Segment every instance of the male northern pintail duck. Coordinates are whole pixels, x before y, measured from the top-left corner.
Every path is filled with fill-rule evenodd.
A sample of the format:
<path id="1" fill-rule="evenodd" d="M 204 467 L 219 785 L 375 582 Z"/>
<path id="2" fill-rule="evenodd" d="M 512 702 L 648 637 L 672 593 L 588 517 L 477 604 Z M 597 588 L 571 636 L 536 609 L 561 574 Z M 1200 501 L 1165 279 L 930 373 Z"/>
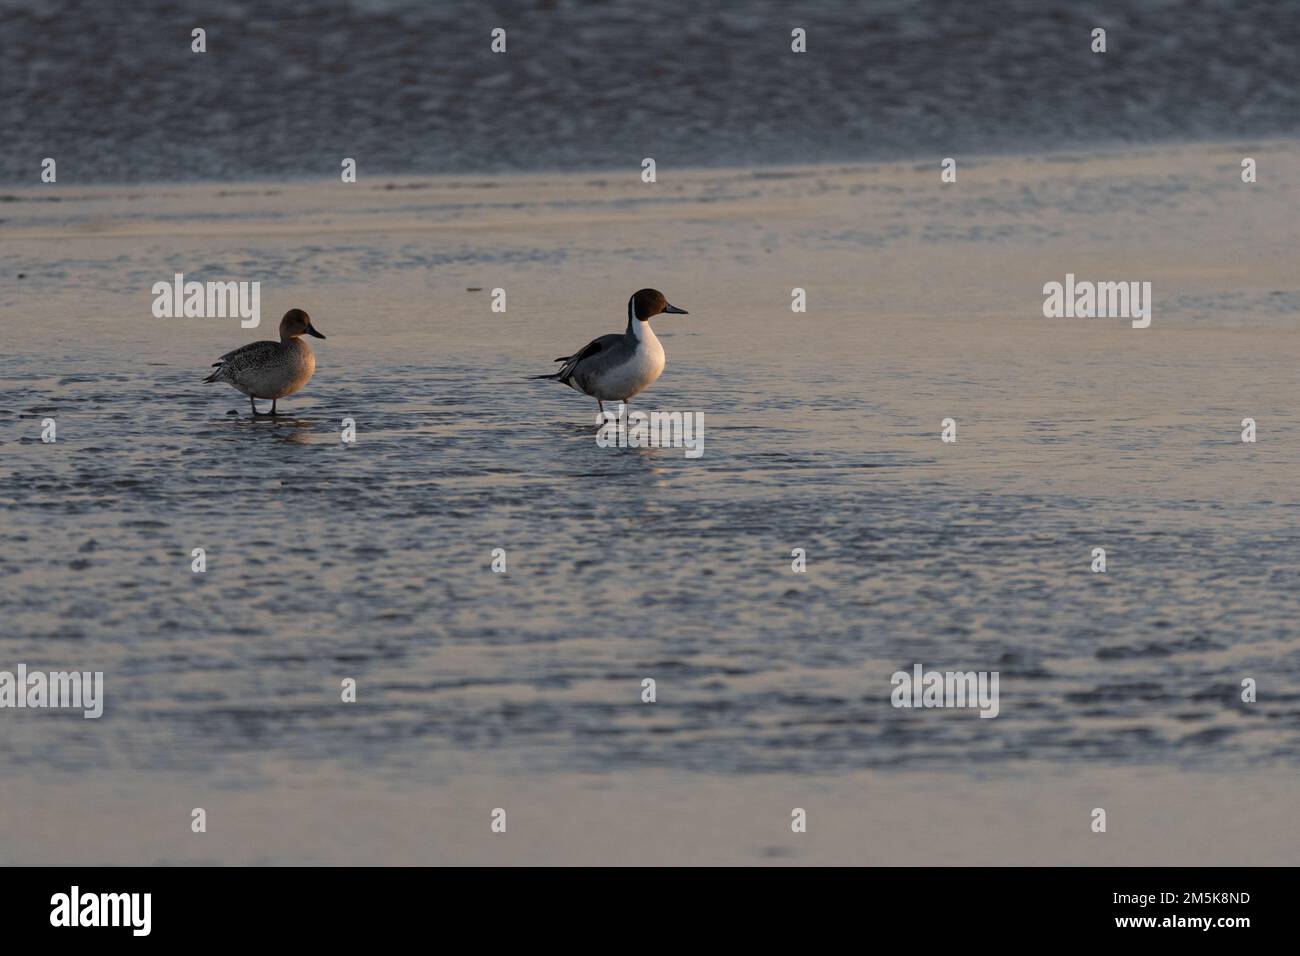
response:
<path id="1" fill-rule="evenodd" d="M 663 294 L 654 289 L 641 289 L 628 302 L 628 326 L 623 334 L 607 334 L 593 340 L 577 353 L 554 360 L 563 364 L 557 373 L 534 377 L 557 381 L 598 400 L 598 406 L 603 413 L 603 401 L 627 401 L 657 380 L 665 366 L 665 355 L 661 344 L 651 328 L 649 320 L 660 313 L 686 315 L 687 311 L 670 305 Z"/>
<path id="2" fill-rule="evenodd" d="M 258 341 L 226 353 L 214 366 L 215 370 L 203 381 L 208 382 L 226 382 L 249 397 L 254 417 L 259 415 L 254 399 L 272 399 L 271 416 L 276 414 L 276 400 L 301 390 L 311 378 L 315 369 L 315 359 L 312 348 L 300 338 L 304 333 L 325 340 L 324 335 L 314 328 L 309 315 L 301 309 L 290 309 L 282 318 L 279 327 L 280 341 Z"/>

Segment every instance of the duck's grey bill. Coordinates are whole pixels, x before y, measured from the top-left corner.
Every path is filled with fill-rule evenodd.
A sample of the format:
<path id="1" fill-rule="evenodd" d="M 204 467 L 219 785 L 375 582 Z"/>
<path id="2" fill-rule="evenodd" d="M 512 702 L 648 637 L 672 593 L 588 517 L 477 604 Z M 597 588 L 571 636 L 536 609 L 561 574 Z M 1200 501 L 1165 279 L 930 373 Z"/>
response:
<path id="1" fill-rule="evenodd" d="M 666 306 L 665 312 L 669 314 L 680 314 L 684 315 L 689 314 L 687 311 L 671 305 Z"/>
<path id="2" fill-rule="evenodd" d="M 325 340 L 326 336 L 318 331 L 312 326 L 308 326 L 306 330 L 307 334 Z"/>

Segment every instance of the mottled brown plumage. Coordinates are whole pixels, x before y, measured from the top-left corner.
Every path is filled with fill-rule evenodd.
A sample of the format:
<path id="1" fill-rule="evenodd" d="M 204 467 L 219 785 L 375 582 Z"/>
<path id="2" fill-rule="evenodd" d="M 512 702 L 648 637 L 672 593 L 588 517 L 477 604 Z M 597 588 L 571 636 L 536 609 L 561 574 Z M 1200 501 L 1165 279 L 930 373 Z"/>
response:
<path id="1" fill-rule="evenodd" d="M 215 370 L 203 381 L 208 382 L 226 382 L 249 397 L 254 416 L 258 414 L 254 399 L 269 399 L 273 402 L 270 414 L 276 414 L 276 399 L 300 391 L 311 378 L 316 367 L 313 350 L 301 338 L 305 333 L 324 340 L 325 336 L 314 329 L 309 315 L 301 309 L 292 309 L 285 313 L 279 325 L 280 341 L 258 341 L 228 352 L 214 366 Z"/>

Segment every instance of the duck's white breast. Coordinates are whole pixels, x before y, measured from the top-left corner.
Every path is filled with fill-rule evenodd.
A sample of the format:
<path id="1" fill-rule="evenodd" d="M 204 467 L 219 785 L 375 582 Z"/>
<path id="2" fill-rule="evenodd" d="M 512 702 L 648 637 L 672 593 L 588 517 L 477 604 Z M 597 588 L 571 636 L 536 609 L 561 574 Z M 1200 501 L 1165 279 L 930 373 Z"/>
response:
<path id="1" fill-rule="evenodd" d="M 606 369 L 596 383 L 597 396 L 603 400 L 628 400 L 658 379 L 664 369 L 666 360 L 662 345 L 647 322 L 638 321 L 633 325 L 638 338 L 638 347 L 627 361 Z"/>

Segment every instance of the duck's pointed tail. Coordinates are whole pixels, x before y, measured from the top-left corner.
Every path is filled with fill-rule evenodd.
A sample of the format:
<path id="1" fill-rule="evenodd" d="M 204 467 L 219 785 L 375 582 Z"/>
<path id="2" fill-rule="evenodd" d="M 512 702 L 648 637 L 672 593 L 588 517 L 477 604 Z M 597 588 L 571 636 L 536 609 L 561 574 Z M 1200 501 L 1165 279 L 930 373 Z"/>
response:
<path id="1" fill-rule="evenodd" d="M 224 373 L 224 362 L 218 362 L 214 364 L 214 371 L 209 374 L 203 381 L 205 383 L 212 383 L 222 380 Z"/>
<path id="2" fill-rule="evenodd" d="M 574 356 L 563 356 L 555 359 L 554 362 L 566 363 L 560 370 L 552 374 L 533 376 L 529 378 L 536 380 L 540 379 L 563 382 L 567 384 L 566 380 L 568 371 L 567 364 Z"/>

